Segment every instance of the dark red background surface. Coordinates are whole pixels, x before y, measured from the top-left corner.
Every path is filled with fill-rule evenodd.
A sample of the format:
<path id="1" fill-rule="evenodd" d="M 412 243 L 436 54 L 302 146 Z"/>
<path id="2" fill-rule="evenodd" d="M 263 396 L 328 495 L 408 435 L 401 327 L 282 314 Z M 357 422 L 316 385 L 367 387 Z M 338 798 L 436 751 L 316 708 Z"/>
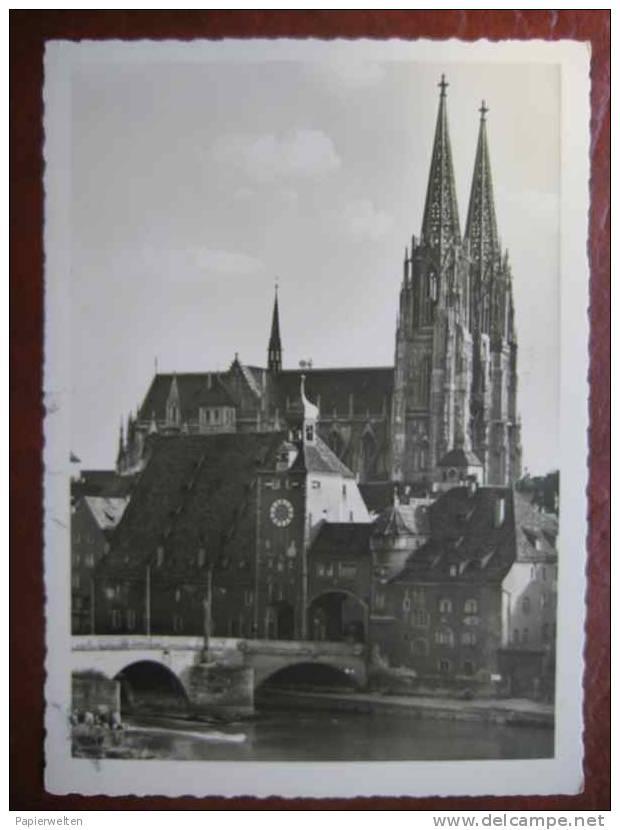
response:
<path id="1" fill-rule="evenodd" d="M 333 11 L 10 11 L 10 368 L 10 490 L 11 494 L 10 729 L 11 809 L 232 809 L 249 810 L 278 809 L 541 810 L 545 809 L 594 810 L 610 808 L 610 593 L 609 589 L 610 325 L 610 11 L 587 11 L 397 11 L 369 10 Z M 587 647 L 585 678 L 585 733 L 584 792 L 577 796 L 525 797 L 322 800 L 150 798 L 56 797 L 43 792 L 43 678 L 44 637 L 42 555 L 42 291 L 43 252 L 42 127 L 43 41 L 53 38 L 211 38 L 256 36 L 267 37 L 463 38 L 529 38 L 590 40 L 592 48 L 590 265 L 591 367 Z"/>

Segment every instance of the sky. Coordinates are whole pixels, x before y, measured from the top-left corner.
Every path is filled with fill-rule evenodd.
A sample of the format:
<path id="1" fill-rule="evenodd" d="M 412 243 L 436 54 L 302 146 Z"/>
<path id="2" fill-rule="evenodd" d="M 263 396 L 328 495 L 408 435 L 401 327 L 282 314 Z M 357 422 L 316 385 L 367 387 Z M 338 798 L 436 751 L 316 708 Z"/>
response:
<path id="1" fill-rule="evenodd" d="M 421 63 L 410 61 L 363 61 L 337 49 L 332 60 L 162 61 L 84 62 L 72 67 L 70 109 L 70 306 L 73 450 L 87 468 L 108 468 L 114 465 L 120 420 L 141 403 L 155 370 L 180 372 L 226 369 L 237 352 L 242 362 L 265 366 L 275 281 L 279 286 L 280 317 L 285 369 L 311 358 L 314 366 L 393 366 L 395 325 L 405 245 L 420 232 L 442 72 L 448 79 L 448 114 L 461 225 L 464 229 L 475 153 L 481 98 L 488 102 L 487 124 L 499 233 L 512 261 L 519 349 L 519 404 L 523 425 L 524 466 L 539 474 L 558 467 L 559 306 L 560 70 L 555 64 Z"/>

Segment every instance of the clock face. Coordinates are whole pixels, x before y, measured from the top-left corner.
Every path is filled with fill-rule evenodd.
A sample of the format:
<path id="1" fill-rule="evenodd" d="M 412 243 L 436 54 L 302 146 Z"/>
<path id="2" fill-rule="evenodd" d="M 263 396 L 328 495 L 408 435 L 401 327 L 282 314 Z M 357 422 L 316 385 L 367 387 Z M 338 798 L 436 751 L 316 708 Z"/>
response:
<path id="1" fill-rule="evenodd" d="M 292 505 L 287 499 L 278 499 L 272 503 L 270 510 L 270 517 L 273 523 L 278 527 L 287 527 L 291 522 L 294 515 L 294 510 Z"/>

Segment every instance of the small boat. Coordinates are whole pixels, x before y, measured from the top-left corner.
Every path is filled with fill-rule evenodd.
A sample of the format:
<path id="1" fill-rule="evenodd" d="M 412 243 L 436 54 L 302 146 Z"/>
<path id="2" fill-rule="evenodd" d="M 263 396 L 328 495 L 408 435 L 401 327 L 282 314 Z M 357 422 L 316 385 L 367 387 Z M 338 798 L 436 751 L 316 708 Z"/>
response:
<path id="1" fill-rule="evenodd" d="M 213 742 L 236 743 L 243 743 L 247 737 L 245 733 L 226 733 L 219 731 L 193 731 L 152 727 L 141 726 L 137 727 L 126 727 L 125 732 L 145 732 L 188 737 Z"/>

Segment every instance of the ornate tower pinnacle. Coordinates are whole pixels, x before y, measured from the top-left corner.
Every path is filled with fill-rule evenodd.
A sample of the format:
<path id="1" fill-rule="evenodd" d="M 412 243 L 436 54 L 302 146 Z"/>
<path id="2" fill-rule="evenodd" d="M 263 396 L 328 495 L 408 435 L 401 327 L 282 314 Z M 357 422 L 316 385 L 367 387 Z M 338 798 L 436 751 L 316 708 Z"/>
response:
<path id="1" fill-rule="evenodd" d="M 465 238 L 469 243 L 471 256 L 474 262 L 485 265 L 498 256 L 500 251 L 494 202 L 492 180 L 486 129 L 486 115 L 489 111 L 483 99 L 480 109 L 480 124 L 471 190 L 465 233 Z"/>
<path id="2" fill-rule="evenodd" d="M 444 250 L 450 245 L 461 241 L 461 236 L 447 117 L 446 92 L 448 85 L 443 74 L 440 83 L 440 98 L 423 219 L 422 230 L 423 241 L 433 248 L 438 248 L 442 259 Z"/>
<path id="3" fill-rule="evenodd" d="M 275 292 L 270 339 L 268 347 L 268 370 L 274 373 L 279 373 L 282 368 L 282 350 L 280 334 L 278 299 L 278 285 L 276 281 Z"/>

